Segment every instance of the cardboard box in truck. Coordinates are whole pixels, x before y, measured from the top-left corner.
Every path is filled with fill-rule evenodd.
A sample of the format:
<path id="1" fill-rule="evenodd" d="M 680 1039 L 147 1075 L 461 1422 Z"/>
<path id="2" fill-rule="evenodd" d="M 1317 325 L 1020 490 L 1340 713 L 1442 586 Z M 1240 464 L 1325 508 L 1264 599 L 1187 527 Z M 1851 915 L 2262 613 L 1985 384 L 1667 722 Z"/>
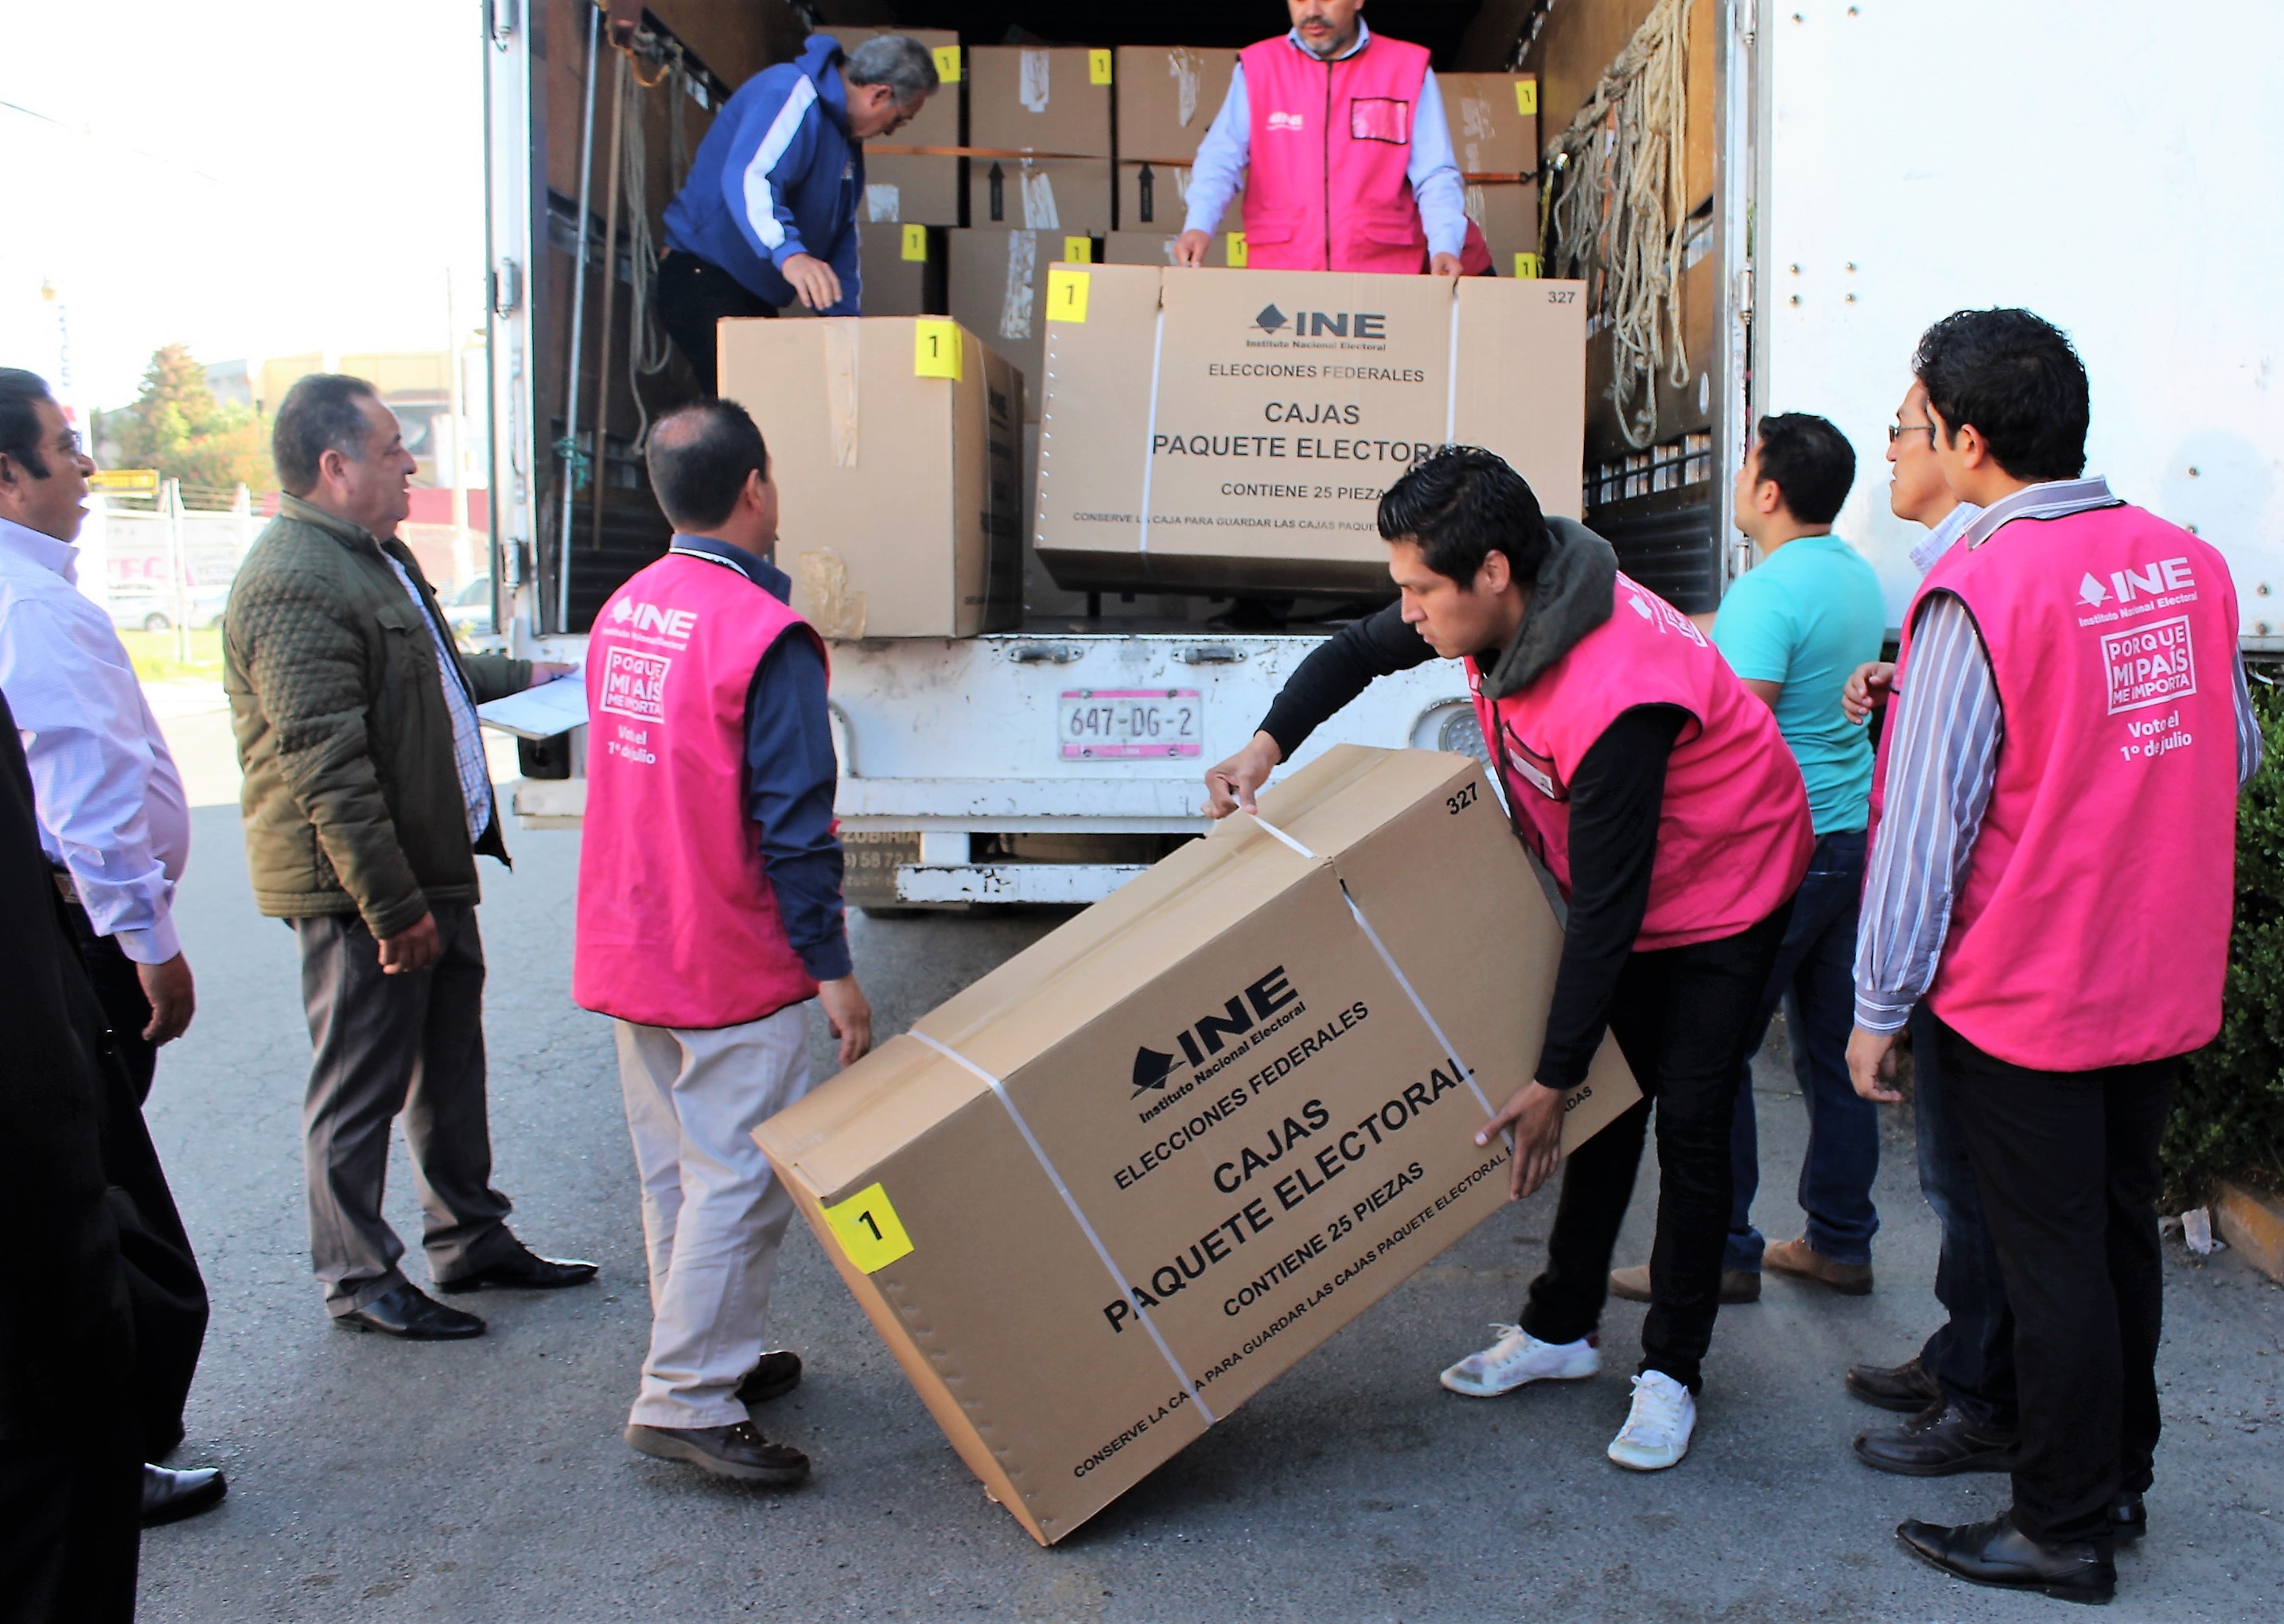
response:
<path id="1" fill-rule="evenodd" d="M 1185 165 L 1122 161 L 1117 164 L 1118 229 L 1128 230 L 1162 230 L 1178 235 L 1185 228 L 1193 170 Z M 1224 232 L 1243 230 L 1244 191 L 1241 184 L 1214 229 Z"/>
<path id="2" fill-rule="evenodd" d="M 1468 182 L 1463 191 L 1466 213 L 1482 232 L 1497 276 L 1513 277 L 1535 277 L 1542 273 L 1539 248 L 1539 188 L 1537 183 L 1497 183 Z"/>
<path id="3" fill-rule="evenodd" d="M 1417 460 L 1451 440 L 1481 444 L 1506 457 L 1530 483 L 1545 512 L 1579 517 L 1584 351 L 1580 284 L 1501 278 L 1105 267 L 1052 271 L 1046 291 L 1040 481 L 1033 539 L 1045 565 L 1067 589 L 1352 594 L 1388 592 L 1387 553 L 1374 522 L 1379 495 Z"/>
<path id="4" fill-rule="evenodd" d="M 1536 173 L 1539 167 L 1537 78 L 1531 74 L 1437 74 L 1437 84 L 1458 165 L 1463 175 L 1497 175 L 1518 178 Z"/>
<path id="5" fill-rule="evenodd" d="M 953 317 L 1009 360 L 1026 379 L 1025 408 L 1030 421 L 1038 420 L 1038 392 L 1044 381 L 1044 315 L 1043 303 L 1050 265 L 1059 261 L 1084 262 L 1098 258 L 1094 238 L 1083 234 L 972 227 L 948 233 L 948 308 Z"/>
<path id="6" fill-rule="evenodd" d="M 877 224 L 867 222 L 859 223 L 862 312 L 866 316 L 944 315 L 946 252 L 944 229 L 917 224 Z M 816 314 L 796 300 L 778 312 L 785 317 L 809 317 Z"/>
<path id="7" fill-rule="evenodd" d="M 1260 795 L 1261 818 L 1231 818 L 1005 964 L 767 1123 L 755 1134 L 836 1266 L 959 1454 L 991 1493 L 1042 1544 L 1060 1541 L 1377 1300 L 1506 1201 L 1508 1151 L 1475 1145 L 1473 1133 L 1536 1066 L 1562 933 L 1477 763 L 1461 755 L 1341 746 Z M 1566 1105 L 1565 1145 L 1573 1147 L 1639 1097 L 1615 1044 Z M 1076 722 L 1135 701 L 1104 694 L 1072 709 Z M 1169 722 L 1179 696 L 1149 700 Z"/>
<path id="8" fill-rule="evenodd" d="M 1110 264 L 1173 267 L 1179 238 L 1176 232 L 1122 231 L 1111 232 L 1104 240 L 1103 262 Z M 1244 246 L 1241 233 L 1220 232 L 1211 237 L 1206 262 L 1209 268 L 1229 268 L 1233 250 L 1241 267 Z"/>
<path id="9" fill-rule="evenodd" d="M 1122 159 L 1186 165 L 1227 98 L 1239 57 L 1235 50 L 1130 45 L 1116 48 L 1116 151 Z"/>
<path id="10" fill-rule="evenodd" d="M 967 160 L 967 219 L 972 225 L 1099 236 L 1112 229 L 1115 207 L 1113 164 L 1097 160 L 1064 160 L 977 157 Z"/>
<path id="11" fill-rule="evenodd" d="M 962 225 L 967 160 L 956 156 L 882 153 L 867 153 L 865 162 L 865 193 L 860 215 L 865 223 L 911 223 L 951 227 Z"/>
<path id="12" fill-rule="evenodd" d="M 1109 48 L 979 46 L 964 52 L 968 75 L 968 144 L 978 148 L 1004 149 L 1060 156 L 1108 159 L 1114 155 L 1113 96 L 1115 54 Z"/>
<path id="13" fill-rule="evenodd" d="M 793 580 L 793 605 L 828 639 L 967 636 L 1013 628 L 1021 619 L 1022 382 L 1007 363 L 949 318 L 828 317 L 810 320 L 725 320 L 717 326 L 722 395 L 745 404 L 763 433 L 780 498 L 778 564 Z"/>

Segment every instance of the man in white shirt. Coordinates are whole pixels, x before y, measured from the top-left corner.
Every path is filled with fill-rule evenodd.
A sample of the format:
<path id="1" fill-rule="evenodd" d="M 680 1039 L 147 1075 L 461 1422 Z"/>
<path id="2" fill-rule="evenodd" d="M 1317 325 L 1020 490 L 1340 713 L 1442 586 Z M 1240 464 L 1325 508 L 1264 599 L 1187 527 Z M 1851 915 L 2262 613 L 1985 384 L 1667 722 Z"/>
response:
<path id="1" fill-rule="evenodd" d="M 137 1394 L 146 1461 L 163 1457 L 183 1440 L 183 1407 L 194 1374 L 209 1309 L 204 1284 L 139 1110 L 154 1077 L 156 1050 L 185 1032 L 194 1014 L 194 982 L 171 922 L 171 902 L 187 855 L 190 824 L 182 782 L 107 612 L 76 585 L 76 547 L 92 465 L 43 381 L 29 371 L 0 368 L 0 680 L 26 745 L 43 847 L 66 901 L 82 959 L 103 1006 L 132 1097 L 111 1102 L 105 1136 L 106 1176 L 131 1198 L 140 1233 L 121 1235 L 137 1329 Z M 145 1521 L 172 1520 L 208 1508 L 225 1492 L 220 1472 L 171 1472 L 153 1465 L 145 1469 Z"/>

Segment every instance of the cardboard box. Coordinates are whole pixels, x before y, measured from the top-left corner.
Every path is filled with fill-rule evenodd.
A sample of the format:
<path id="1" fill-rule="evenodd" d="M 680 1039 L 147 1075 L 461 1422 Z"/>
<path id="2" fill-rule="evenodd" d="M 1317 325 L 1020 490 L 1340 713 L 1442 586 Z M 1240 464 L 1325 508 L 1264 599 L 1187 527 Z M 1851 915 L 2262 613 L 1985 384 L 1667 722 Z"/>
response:
<path id="1" fill-rule="evenodd" d="M 1260 796 L 1262 819 L 1230 818 L 968 988 L 756 1130 L 756 1136 L 839 1269 L 954 1446 L 991 1494 L 1043 1544 L 1060 1541 L 1505 1202 L 1507 1151 L 1472 1142 L 1488 1113 L 1531 1074 L 1542 1041 L 1562 933 L 1476 762 L 1460 755 L 1341 746 Z M 1639 1097 L 1615 1044 L 1607 1042 L 1565 1120 L 1572 1147 Z"/>
<path id="2" fill-rule="evenodd" d="M 1113 165 L 1095 160 L 1063 160 L 976 157 L 967 161 L 967 219 L 974 227 L 1000 227 L 1092 236 L 1106 233 L 1113 228 L 1115 206 Z"/>
<path id="3" fill-rule="evenodd" d="M 1116 152 L 1122 158 L 1161 163 L 1187 164 L 1227 98 L 1239 57 L 1236 50 L 1170 46 L 1128 45 L 1116 48 Z"/>
<path id="4" fill-rule="evenodd" d="M 862 313 L 867 316 L 943 315 L 946 267 L 945 229 L 915 224 L 859 223 Z M 814 318 L 817 314 L 796 300 L 778 313 L 786 318 Z"/>
<path id="5" fill-rule="evenodd" d="M 1178 233 L 1140 231 L 1115 231 L 1106 237 L 1102 262 L 1115 265 L 1173 266 Z M 1241 269 L 1244 254 L 1244 241 L 1241 232 L 1216 233 L 1210 242 L 1206 263 L 1212 268 L 1229 268 L 1232 251 Z"/>
<path id="6" fill-rule="evenodd" d="M 1185 228 L 1192 170 L 1186 166 L 1120 161 L 1116 166 L 1118 194 L 1117 213 L 1119 230 L 1167 230 L 1178 235 Z M 1241 184 L 1214 229 L 1224 232 L 1243 230 L 1244 191 Z"/>
<path id="7" fill-rule="evenodd" d="M 1502 278 L 1168 269 L 1106 264 L 1048 293 L 1040 483 L 1034 539 L 1047 566 L 1068 589 L 1282 593 L 1385 593 L 1388 554 L 1374 523 L 1379 495 L 1417 459 L 1453 439 L 1487 446 L 1516 465 L 1550 514 L 1580 516 L 1584 364 L 1582 285 Z"/>
<path id="8" fill-rule="evenodd" d="M 835 38 L 847 53 L 875 35 L 899 34 L 910 36 L 935 54 L 941 83 L 919 116 L 889 138 L 897 144 L 958 146 L 962 138 L 964 86 L 958 33 L 952 30 L 901 27 L 833 26 L 817 29 Z"/>
<path id="9" fill-rule="evenodd" d="M 861 213 L 864 222 L 878 223 L 913 223 L 952 227 L 964 224 L 966 160 L 954 156 L 907 155 L 867 153 L 865 162 L 865 194 Z"/>
<path id="10" fill-rule="evenodd" d="M 1113 100 L 1114 52 L 1108 48 L 1002 46 L 979 46 L 967 49 L 969 145 L 1073 157 L 1108 159 L 1114 155 Z"/>
<path id="11" fill-rule="evenodd" d="M 778 564 L 794 581 L 794 606 L 827 638 L 968 636 L 1019 624 L 1022 569 L 1021 469 L 1021 383 L 1007 363 L 949 319 L 881 316 L 780 320 L 726 319 L 717 326 L 722 394 L 747 405 L 767 441 L 781 504 Z"/>
<path id="12" fill-rule="evenodd" d="M 1027 381 L 1024 400 L 1029 422 L 1039 419 L 1039 392 L 1044 383 L 1044 296 L 1050 266 L 1058 262 L 1098 259 L 1097 245 L 1091 237 L 1058 232 L 972 228 L 948 233 L 948 309 L 953 317 L 1012 363 Z"/>
<path id="13" fill-rule="evenodd" d="M 1539 251 L 1539 188 L 1537 183 L 1469 183 L 1463 187 L 1466 213 L 1482 232 L 1498 277 L 1536 277 L 1543 272 Z"/>
<path id="14" fill-rule="evenodd" d="M 1536 75 L 1506 74 L 1437 74 L 1437 84 L 1459 167 L 1464 175 L 1485 174 L 1520 176 L 1536 174 L 1539 167 L 1537 86 Z"/>

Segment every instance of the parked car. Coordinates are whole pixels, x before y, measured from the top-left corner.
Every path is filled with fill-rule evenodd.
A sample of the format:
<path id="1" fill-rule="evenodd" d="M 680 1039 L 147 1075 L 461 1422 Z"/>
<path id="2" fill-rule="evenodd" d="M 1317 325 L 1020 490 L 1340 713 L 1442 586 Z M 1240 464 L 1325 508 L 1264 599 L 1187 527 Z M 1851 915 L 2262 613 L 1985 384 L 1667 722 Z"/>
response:
<path id="1" fill-rule="evenodd" d="M 106 589 L 106 601 L 113 624 L 120 629 L 159 632 L 171 630 L 179 607 L 176 592 L 162 582 L 143 579 L 112 582 Z M 219 628 L 223 622 L 230 589 L 227 585 L 194 588 L 188 593 L 188 622 L 196 629 Z"/>
<path id="2" fill-rule="evenodd" d="M 445 619 L 458 639 L 465 640 L 473 636 L 487 633 L 491 629 L 492 603 L 490 577 L 487 574 L 476 576 L 442 602 Z"/>

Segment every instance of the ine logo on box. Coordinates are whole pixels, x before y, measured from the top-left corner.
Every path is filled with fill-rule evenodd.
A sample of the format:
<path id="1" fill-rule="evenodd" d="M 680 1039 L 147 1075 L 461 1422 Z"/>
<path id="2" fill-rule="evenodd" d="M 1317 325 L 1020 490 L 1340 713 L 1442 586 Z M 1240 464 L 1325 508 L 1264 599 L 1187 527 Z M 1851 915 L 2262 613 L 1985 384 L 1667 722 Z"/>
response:
<path id="1" fill-rule="evenodd" d="M 1135 1052 L 1132 1077 L 1134 1097 L 1146 1089 L 1165 1089 L 1171 1073 L 1185 1064 L 1196 1068 L 1221 1052 L 1233 1038 L 1240 1038 L 1277 1011 L 1298 1001 L 1300 994 L 1289 985 L 1283 965 L 1274 968 L 1228 1000 L 1219 1011 L 1203 1016 L 1175 1035 L 1179 1056 L 1143 1046 Z"/>
<path id="2" fill-rule="evenodd" d="M 1262 308 L 1251 324 L 1253 329 L 1273 335 L 1280 332 L 1290 322 L 1292 338 L 1326 336 L 1384 340 L 1388 338 L 1385 313 L 1301 311 L 1289 317 L 1273 302 Z"/>

